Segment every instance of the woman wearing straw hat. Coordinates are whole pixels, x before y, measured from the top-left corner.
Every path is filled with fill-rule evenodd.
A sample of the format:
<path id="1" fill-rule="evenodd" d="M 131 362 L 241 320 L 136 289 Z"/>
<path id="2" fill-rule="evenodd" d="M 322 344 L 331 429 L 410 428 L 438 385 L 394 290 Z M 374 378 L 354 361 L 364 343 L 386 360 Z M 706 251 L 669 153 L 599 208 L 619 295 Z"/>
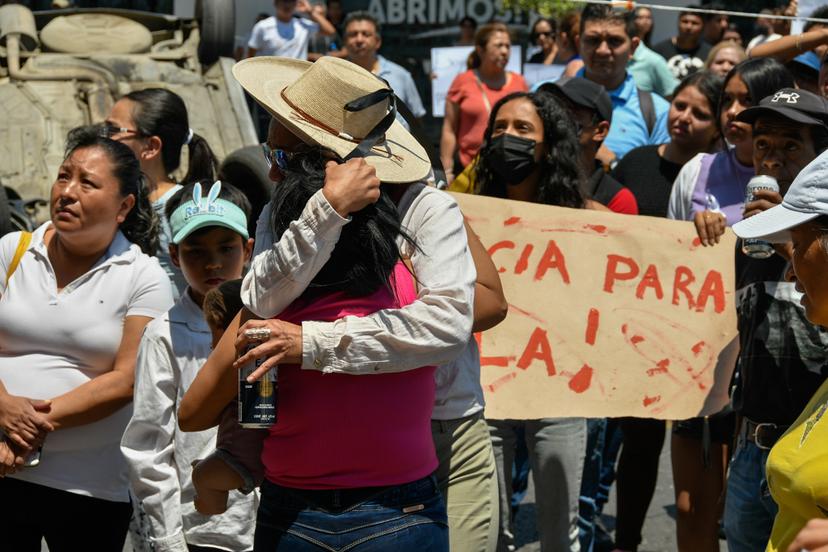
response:
<path id="1" fill-rule="evenodd" d="M 257 356 L 271 356 L 274 362 L 295 362 L 310 370 L 358 374 L 410 370 L 425 365 L 451 364 L 438 367 L 432 429 L 438 454 L 441 489 L 450 488 L 448 510 L 452 550 L 493 550 L 497 527 L 497 494 L 491 445 L 482 415 L 483 397 L 479 381 L 479 354 L 471 335 L 472 323 L 493 325 L 506 315 L 502 293 L 475 282 L 476 272 L 459 208 L 451 196 L 423 184 L 432 167 L 422 146 L 394 120 L 395 111 L 387 86 L 368 72 L 349 62 L 326 57 L 313 64 L 278 58 L 256 58 L 238 63 L 233 72 L 245 89 L 273 115 L 266 151 L 272 162 L 271 177 L 278 182 L 289 157 L 307 143 L 322 146 L 345 163 L 328 162 L 325 186 L 310 199 L 301 217 L 275 244 L 267 229 L 269 208 L 262 213 L 257 237 L 259 251 L 242 291 L 246 306 L 260 317 L 273 316 L 301 294 L 329 255 L 350 215 L 378 199 L 380 182 L 386 183 L 400 210 L 403 225 L 417 243 L 416 249 L 399 242 L 404 255 L 410 257 L 420 290 L 418 300 L 403 309 L 389 309 L 357 320 L 349 318 L 331 323 L 303 323 L 301 327 L 270 320 L 266 322 L 273 338 L 256 351 Z"/>
<path id="2" fill-rule="evenodd" d="M 825 467 L 828 462 L 828 386 L 827 380 L 818 389 L 799 417 L 773 446 L 767 460 L 767 481 L 770 492 L 779 507 L 767 547 L 768 552 L 797 552 L 801 550 L 823 551 L 828 549 L 828 488 L 825 476 Z M 801 301 L 808 320 L 823 327 L 828 326 L 828 289 L 825 285 L 825 275 L 828 271 L 828 163 L 827 151 L 808 164 L 792 183 L 781 204 L 747 218 L 733 226 L 734 232 L 742 238 L 755 238 L 777 243 L 792 242 L 791 258 L 792 266 L 787 276 L 803 294 Z"/>

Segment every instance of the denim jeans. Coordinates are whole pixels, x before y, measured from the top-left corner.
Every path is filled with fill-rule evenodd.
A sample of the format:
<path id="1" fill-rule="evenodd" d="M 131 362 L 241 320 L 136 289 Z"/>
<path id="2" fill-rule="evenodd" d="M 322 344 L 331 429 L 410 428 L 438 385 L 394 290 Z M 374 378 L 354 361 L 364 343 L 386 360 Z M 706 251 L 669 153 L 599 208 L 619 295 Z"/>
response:
<path id="1" fill-rule="evenodd" d="M 261 488 L 261 500 L 258 512 L 254 544 L 254 552 L 310 552 L 327 551 L 382 552 L 392 550 L 396 552 L 419 552 L 424 550 L 440 552 L 449 552 L 449 540 L 446 509 L 435 478 L 430 476 L 414 482 L 367 493 L 364 499 L 348 504 L 348 498 L 361 490 L 335 491 L 306 491 L 287 488 L 265 481 Z"/>
<path id="2" fill-rule="evenodd" d="M 605 417 L 595 419 L 587 419 L 586 453 L 583 470 L 579 504 L 579 538 L 582 552 L 593 552 L 595 538 L 595 521 L 600 513 L 598 506 L 598 499 L 600 488 L 604 444 L 607 421 Z"/>
<path id="3" fill-rule="evenodd" d="M 514 550 L 515 546 L 510 510 L 512 466 L 516 441 L 516 428 L 523 426 L 528 449 L 537 505 L 537 524 L 542 552 L 579 552 L 580 546 L 578 539 L 578 504 L 586 445 L 586 424 L 584 418 L 546 418 L 537 420 L 488 420 L 496 460 L 501 510 L 500 533 L 498 543 L 498 552 Z"/>
<path id="4" fill-rule="evenodd" d="M 730 463 L 727 484 L 724 524 L 729 552 L 745 552 L 764 551 L 769 539 L 778 507 L 771 497 L 767 482 L 765 469 L 769 451 L 760 449 L 753 443 L 740 438 Z"/>

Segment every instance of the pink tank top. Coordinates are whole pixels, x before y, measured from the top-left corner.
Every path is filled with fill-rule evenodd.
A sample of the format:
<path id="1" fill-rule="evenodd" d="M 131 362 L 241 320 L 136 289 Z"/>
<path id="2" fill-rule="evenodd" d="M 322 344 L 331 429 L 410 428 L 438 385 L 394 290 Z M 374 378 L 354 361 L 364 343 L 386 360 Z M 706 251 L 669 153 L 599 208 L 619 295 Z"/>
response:
<path id="1" fill-rule="evenodd" d="M 266 478 L 275 484 L 298 489 L 337 489 L 399 485 L 425 477 L 436 469 L 437 461 L 431 434 L 430 421 L 434 400 L 434 367 L 425 367 L 403 372 L 368 375 L 325 374 L 315 370 L 302 370 L 298 365 L 280 365 L 278 373 L 278 419 L 265 440 L 262 455 Z M 321 296 L 308 303 L 300 301 L 295 302 L 275 318 L 297 324 L 303 321 L 332 321 L 348 316 L 362 317 L 382 309 L 402 307 L 416 300 L 416 291 L 412 277 L 402 263 L 398 263 L 390 280 L 393 293 L 384 287 L 368 297 L 347 297 L 343 292 Z"/>

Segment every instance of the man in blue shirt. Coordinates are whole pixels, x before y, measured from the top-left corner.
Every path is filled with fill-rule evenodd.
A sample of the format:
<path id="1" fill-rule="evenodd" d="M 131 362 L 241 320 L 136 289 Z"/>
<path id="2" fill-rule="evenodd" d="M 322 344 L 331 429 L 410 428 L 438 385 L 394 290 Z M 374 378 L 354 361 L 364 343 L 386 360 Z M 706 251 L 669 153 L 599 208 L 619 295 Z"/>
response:
<path id="1" fill-rule="evenodd" d="M 581 15 L 580 50 L 585 67 L 577 74 L 605 87 L 611 98 L 613 106 L 613 124 L 598 157 L 605 165 L 611 165 L 635 147 L 670 142 L 667 128 L 668 102 L 659 96 L 638 90 L 632 76 L 627 71 L 627 65 L 641 40 L 636 36 L 632 14 L 614 10 L 607 4 L 590 4 L 585 7 Z"/>
<path id="2" fill-rule="evenodd" d="M 401 66 L 377 54 L 381 45 L 380 26 L 376 19 L 367 12 L 357 11 L 349 14 L 346 18 L 343 25 L 344 33 L 344 44 L 347 51 L 347 59 L 387 81 L 390 87 L 418 119 L 424 116 L 426 112 L 411 74 Z"/>

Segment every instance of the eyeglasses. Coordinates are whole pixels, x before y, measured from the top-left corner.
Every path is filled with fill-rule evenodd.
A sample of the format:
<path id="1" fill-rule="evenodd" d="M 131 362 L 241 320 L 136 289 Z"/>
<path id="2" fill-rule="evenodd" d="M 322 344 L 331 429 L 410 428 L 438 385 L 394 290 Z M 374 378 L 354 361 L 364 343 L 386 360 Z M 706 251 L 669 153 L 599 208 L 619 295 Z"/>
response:
<path id="1" fill-rule="evenodd" d="M 540 37 L 552 37 L 553 33 L 550 31 L 543 31 L 535 33 L 535 37 L 536 39 Z"/>
<path id="2" fill-rule="evenodd" d="M 277 168 L 282 171 L 286 170 L 292 155 L 284 150 L 277 148 L 272 148 L 265 144 L 261 144 L 265 158 L 269 167 L 276 165 Z"/>
<path id="3" fill-rule="evenodd" d="M 99 136 L 112 139 L 113 136 L 119 134 L 131 134 L 135 136 L 142 136 L 141 132 L 137 130 L 120 127 L 110 124 L 104 124 L 100 126 Z"/>

